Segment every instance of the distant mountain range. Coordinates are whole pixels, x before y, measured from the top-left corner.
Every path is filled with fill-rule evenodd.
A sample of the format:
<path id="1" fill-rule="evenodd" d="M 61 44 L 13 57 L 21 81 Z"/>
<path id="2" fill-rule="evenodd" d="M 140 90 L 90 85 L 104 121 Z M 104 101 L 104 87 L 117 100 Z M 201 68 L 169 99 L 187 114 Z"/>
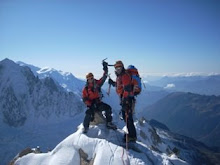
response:
<path id="1" fill-rule="evenodd" d="M 146 108 L 146 110 L 142 112 L 142 115 L 149 119 L 155 119 L 167 125 L 170 129 L 170 130 L 175 132 L 186 136 L 191 137 L 204 143 L 210 146 L 215 146 L 220 147 L 220 115 L 220 96 L 209 96 L 201 95 L 190 93 L 184 93 L 178 92 L 176 93 L 172 93 L 165 97 L 160 100 L 154 104 Z"/>
<path id="2" fill-rule="evenodd" d="M 182 76 L 167 76 L 160 78 L 157 77 L 157 79 L 153 80 L 152 81 L 148 80 L 148 84 L 159 87 L 171 92 L 188 92 L 200 94 L 211 95 L 220 95 L 220 74 L 213 74 L 215 75 L 211 75 L 203 76 L 205 75 L 198 76 L 200 75 Z"/>
<path id="3" fill-rule="evenodd" d="M 78 95 L 81 96 L 82 88 L 84 87 L 85 83 L 85 81 L 79 79 L 75 77 L 75 76 L 68 72 L 59 71 L 55 69 L 47 67 L 43 68 L 40 68 L 33 65 L 27 64 L 23 62 L 19 61 L 20 62 L 16 62 L 21 66 L 25 66 L 29 67 L 34 74 L 34 75 L 39 77 L 41 79 L 45 79 L 43 78 L 49 77 L 53 79 L 57 83 L 65 89 L 70 92 L 70 91 L 73 92 Z"/>

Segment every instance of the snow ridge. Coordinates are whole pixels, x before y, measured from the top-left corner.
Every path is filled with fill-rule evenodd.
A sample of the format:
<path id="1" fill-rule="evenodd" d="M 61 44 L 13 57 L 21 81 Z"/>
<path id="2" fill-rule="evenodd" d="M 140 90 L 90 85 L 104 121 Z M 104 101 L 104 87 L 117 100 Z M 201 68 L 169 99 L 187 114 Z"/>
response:
<path id="1" fill-rule="evenodd" d="M 162 142 L 156 142 L 153 138 L 152 132 L 153 128 L 149 125 L 145 123 L 142 127 L 149 130 L 148 134 L 146 139 L 143 138 L 140 133 L 141 126 L 136 122 L 136 127 L 139 128 L 137 132 L 139 141 L 131 146 L 127 152 L 125 148 L 125 143 L 121 140 L 123 136 L 123 132 L 122 129 L 118 129 L 117 131 L 109 130 L 102 124 L 95 126 L 91 126 L 87 134 L 83 134 L 82 131 L 83 126 L 79 124 L 78 130 L 74 133 L 69 136 L 56 146 L 51 152 L 39 154 L 34 154 L 32 153 L 18 159 L 15 164 L 18 165 L 24 165 L 28 164 L 37 165 L 58 165 L 63 164 L 67 165 L 76 164 L 81 164 L 83 160 L 88 163 L 92 161 L 94 165 L 100 165 L 104 164 L 115 165 L 115 164 L 120 165 L 128 164 L 135 165 L 154 164 L 169 165 L 174 164 L 179 165 L 188 164 L 188 163 L 178 158 L 174 155 L 170 156 L 167 155 L 165 150 L 168 146 Z M 149 146 L 153 146 L 160 149 L 162 153 L 152 150 Z M 85 153 L 86 157 L 83 159 L 81 155 L 81 152 Z"/>

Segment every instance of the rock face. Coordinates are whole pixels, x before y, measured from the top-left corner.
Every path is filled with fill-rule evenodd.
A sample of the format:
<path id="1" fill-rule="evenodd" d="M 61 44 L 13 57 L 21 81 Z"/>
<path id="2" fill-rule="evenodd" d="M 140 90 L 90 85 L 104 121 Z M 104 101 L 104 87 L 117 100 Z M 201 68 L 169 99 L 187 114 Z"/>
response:
<path id="1" fill-rule="evenodd" d="M 220 138 L 219 140 L 220 132 L 220 112 L 219 114 L 220 108 L 220 96 L 208 96 L 195 94 L 191 93 L 186 93 L 178 92 L 170 94 L 153 105 L 146 108 L 147 110 L 143 112 L 143 116 L 149 119 L 155 119 L 167 125 L 170 130 L 179 134 L 185 135 L 186 136 L 191 137 L 204 143 L 210 146 L 216 146 L 220 147 Z"/>
<path id="2" fill-rule="evenodd" d="M 101 123 L 103 124 L 106 123 L 106 120 L 102 114 L 102 112 L 96 111 L 95 110 L 94 116 L 94 120 L 90 122 L 90 125 L 97 125 Z"/>
<path id="3" fill-rule="evenodd" d="M 28 119 L 35 118 L 44 118 L 49 119 L 53 114 L 57 117 L 64 116 L 73 116 L 81 111 L 82 111 L 83 105 L 78 96 L 71 92 L 67 92 L 61 87 L 56 84 L 52 78 L 47 77 L 42 80 L 35 76 L 28 67 L 22 67 L 7 59 L 1 61 L 0 66 L 0 101 L 1 117 L 3 122 L 8 125 L 14 127 L 18 127 L 23 126 Z"/>
<path id="4" fill-rule="evenodd" d="M 36 153 L 41 153 L 41 152 L 39 148 L 33 149 L 32 149 L 28 147 L 28 148 L 25 149 L 20 152 L 9 164 L 10 165 L 15 165 L 15 161 L 19 158 L 20 158 L 30 153 L 33 153 L 38 154 Z"/>
<path id="5" fill-rule="evenodd" d="M 54 147 L 57 143 L 71 132 L 74 127 L 74 123 L 72 123 L 76 115 L 81 114 L 85 108 L 79 95 L 72 92 L 68 92 L 51 78 L 47 77 L 41 79 L 37 76 L 34 75 L 30 68 L 19 65 L 8 59 L 0 61 L 0 139 L 1 143 L 0 159 L 2 164 L 7 164 L 13 157 L 17 153 L 22 149 L 30 146 L 34 147 L 38 145 L 45 145 L 45 147 Z M 56 132 L 56 136 L 52 135 Z M 50 138 L 50 141 L 46 140 Z"/>

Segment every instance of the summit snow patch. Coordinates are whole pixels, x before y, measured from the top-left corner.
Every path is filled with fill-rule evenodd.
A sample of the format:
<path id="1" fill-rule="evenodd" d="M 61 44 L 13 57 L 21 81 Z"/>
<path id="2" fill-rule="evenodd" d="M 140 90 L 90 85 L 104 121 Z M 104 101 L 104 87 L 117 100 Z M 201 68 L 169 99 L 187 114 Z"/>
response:
<path id="1" fill-rule="evenodd" d="M 82 131 L 83 126 L 81 125 L 79 126 L 77 131 L 69 136 L 56 146 L 51 152 L 39 154 L 29 154 L 23 157 L 18 159 L 15 164 L 18 165 L 27 165 L 25 164 L 40 165 L 46 164 L 49 165 L 58 165 L 62 164 L 69 165 L 76 164 L 80 165 L 84 160 L 88 163 L 92 162 L 93 165 L 100 165 L 104 164 L 115 165 L 115 164 L 120 165 L 129 164 L 133 165 L 156 164 L 162 164 L 166 165 L 173 164 L 183 165 L 188 163 L 178 158 L 173 156 L 169 156 L 165 153 L 160 153 L 151 149 L 149 146 L 153 145 L 156 146 L 162 150 L 166 149 L 166 144 L 160 143 L 162 144 L 153 144 L 151 134 L 147 134 L 147 138 L 143 142 L 139 141 L 131 146 L 128 151 L 125 149 L 125 145 L 123 141 L 122 142 L 123 132 L 121 128 L 116 131 L 106 129 L 105 125 L 99 124 L 100 125 L 91 126 L 87 134 L 83 134 Z M 146 124 L 144 128 L 148 130 L 152 129 L 150 125 Z M 141 138 L 138 130 L 138 137 L 141 141 Z M 136 123 L 136 127 L 140 127 L 138 123 Z M 84 158 L 81 156 L 84 155 Z"/>

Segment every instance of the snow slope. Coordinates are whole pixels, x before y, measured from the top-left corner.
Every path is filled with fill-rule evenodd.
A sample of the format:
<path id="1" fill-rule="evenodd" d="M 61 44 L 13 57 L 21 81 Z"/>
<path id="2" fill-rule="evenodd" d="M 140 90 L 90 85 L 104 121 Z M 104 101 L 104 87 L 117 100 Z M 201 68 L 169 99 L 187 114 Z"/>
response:
<path id="1" fill-rule="evenodd" d="M 80 156 L 80 151 L 86 153 L 87 157 L 85 161 L 89 162 L 93 162 L 93 165 L 101 165 L 105 164 L 114 165 L 123 165 L 127 164 L 134 165 L 155 164 L 168 165 L 174 164 L 179 165 L 188 164 L 188 163 L 176 157 L 175 155 L 169 156 L 165 153 L 166 145 L 167 144 L 161 143 L 153 144 L 154 139 L 150 136 L 151 132 L 149 130 L 148 138 L 145 140 L 141 137 L 139 129 L 138 132 L 138 137 L 139 141 L 135 144 L 131 145 L 129 150 L 127 152 L 125 148 L 125 143 L 121 140 L 123 136 L 123 132 L 120 128 L 116 131 L 106 129 L 104 125 L 101 124 L 97 126 L 90 126 L 90 131 L 86 134 L 82 134 L 82 125 L 80 125 L 78 130 L 74 133 L 69 136 L 56 146 L 51 152 L 38 154 L 31 153 L 18 159 L 15 164 L 18 165 L 61 165 L 61 164 L 70 165 L 74 164 L 77 165 L 81 164 L 83 160 Z M 152 145 L 157 146 L 162 151 L 164 151 L 164 153 L 160 153 L 152 150 L 150 147 Z M 153 128 L 147 124 L 145 124 L 144 129 L 152 130 Z M 140 128 L 141 126 L 136 123 L 136 126 Z"/>

